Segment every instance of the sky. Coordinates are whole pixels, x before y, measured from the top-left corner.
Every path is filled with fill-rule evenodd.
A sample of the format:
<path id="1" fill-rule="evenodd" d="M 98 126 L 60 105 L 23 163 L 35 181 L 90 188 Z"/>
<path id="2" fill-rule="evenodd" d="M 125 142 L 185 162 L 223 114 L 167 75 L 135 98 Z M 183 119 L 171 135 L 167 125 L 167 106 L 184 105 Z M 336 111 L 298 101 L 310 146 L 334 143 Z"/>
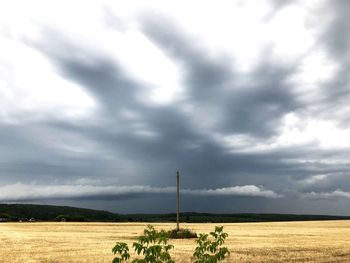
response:
<path id="1" fill-rule="evenodd" d="M 64 1 L 4 1 L 0 5 L 0 203 L 29 203 L 67 205 L 107 210 L 120 213 L 158 213 L 175 211 L 175 174 L 180 170 L 181 211 L 319 214 L 350 215 L 350 33 L 350 2 L 346 0 L 283 1 L 279 0 L 192 1 Z"/>

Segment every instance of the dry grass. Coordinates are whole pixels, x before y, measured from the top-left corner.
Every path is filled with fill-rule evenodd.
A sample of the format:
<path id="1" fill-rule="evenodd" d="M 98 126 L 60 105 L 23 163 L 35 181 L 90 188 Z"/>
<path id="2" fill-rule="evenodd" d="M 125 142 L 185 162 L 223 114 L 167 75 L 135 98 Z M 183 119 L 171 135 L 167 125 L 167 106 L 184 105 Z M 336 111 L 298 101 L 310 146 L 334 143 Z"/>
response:
<path id="1" fill-rule="evenodd" d="M 0 262 L 95 262 L 111 262 L 113 257 L 111 250 L 117 240 L 127 242 L 130 246 L 137 236 L 141 234 L 146 224 L 136 223 L 0 223 Z M 230 234 L 226 244 L 231 252 L 228 262 L 350 262 L 350 221 L 316 221 L 312 222 L 289 222 L 267 223 L 223 224 L 225 231 Z M 170 240 L 176 246 L 172 256 L 178 262 L 190 262 L 192 252 L 195 246 L 194 240 Z M 182 226 L 193 230 L 198 233 L 212 231 L 215 224 L 183 224 Z M 175 226 L 171 224 L 152 224 L 158 229 L 164 229 L 169 230 Z"/>

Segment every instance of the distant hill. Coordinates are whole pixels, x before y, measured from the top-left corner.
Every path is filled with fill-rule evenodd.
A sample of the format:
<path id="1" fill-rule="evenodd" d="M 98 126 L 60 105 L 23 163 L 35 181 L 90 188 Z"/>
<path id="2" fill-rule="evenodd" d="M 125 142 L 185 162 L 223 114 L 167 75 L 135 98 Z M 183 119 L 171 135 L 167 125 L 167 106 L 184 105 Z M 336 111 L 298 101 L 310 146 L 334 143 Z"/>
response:
<path id="1" fill-rule="evenodd" d="M 10 221 L 29 220 L 30 218 L 34 218 L 39 221 L 61 221 L 62 219 L 66 221 L 90 221 L 113 222 L 176 222 L 176 213 L 162 214 L 118 214 L 105 211 L 79 208 L 64 206 L 43 205 L 21 204 L 0 204 L 0 218 L 6 218 Z M 186 212 L 180 214 L 180 222 L 199 223 L 207 222 L 218 223 L 255 222 L 293 221 L 327 220 L 350 220 L 350 216 L 311 215 L 281 214 L 266 214 L 244 213 L 235 214 L 231 213 L 220 214 L 206 213 Z"/>
<path id="2" fill-rule="evenodd" d="M 301 221 L 324 220 L 350 220 L 350 216 L 342 216 L 320 215 L 308 215 L 286 214 L 268 214 L 246 213 L 230 213 L 224 214 L 206 213 L 186 212 L 180 214 L 180 222 L 199 223 L 228 223 L 251 222 L 262 222 L 295 221 Z M 176 213 L 171 214 L 135 214 L 123 215 L 128 217 L 130 221 L 151 222 L 176 222 Z"/>
<path id="3" fill-rule="evenodd" d="M 37 220 L 44 221 L 61 221 L 63 217 L 67 221 L 121 221 L 122 219 L 119 215 L 106 211 L 102 211 L 89 209 L 79 208 L 64 206 L 42 205 L 24 204 L 0 204 L 0 219 L 2 214 L 9 216 L 11 221 L 26 220 L 33 218 Z"/>

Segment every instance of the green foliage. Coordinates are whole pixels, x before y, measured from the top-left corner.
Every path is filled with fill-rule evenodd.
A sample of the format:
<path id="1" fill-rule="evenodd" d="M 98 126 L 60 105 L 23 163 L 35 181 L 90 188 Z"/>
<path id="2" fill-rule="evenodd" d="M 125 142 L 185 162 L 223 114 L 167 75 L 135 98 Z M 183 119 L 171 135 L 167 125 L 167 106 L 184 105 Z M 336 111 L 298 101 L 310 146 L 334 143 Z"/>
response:
<path id="1" fill-rule="evenodd" d="M 133 242 L 133 247 L 137 254 L 142 256 L 143 258 L 134 259 L 132 262 L 135 263 L 174 263 L 170 256 L 169 252 L 174 246 L 168 243 L 167 233 L 163 230 L 157 232 L 152 225 L 148 225 L 144 231 L 144 235 L 143 235 L 138 238 L 138 242 Z M 123 243 L 117 243 L 115 247 L 112 250 L 114 254 L 118 254 L 121 256 L 114 258 L 113 263 L 119 263 L 128 260 L 130 257 L 129 250 L 127 244 Z"/>
<path id="2" fill-rule="evenodd" d="M 197 234 L 188 229 L 180 229 L 178 232 L 176 229 L 172 229 L 174 230 L 167 231 L 167 234 L 168 238 L 173 239 L 182 239 L 197 238 Z"/>
<path id="3" fill-rule="evenodd" d="M 161 262 L 170 263 L 174 263 L 170 256 L 169 252 L 174 246 L 167 243 L 168 240 L 166 232 L 163 229 L 159 232 L 155 230 L 153 226 L 149 225 L 144 231 L 144 235 L 138 238 L 138 242 L 133 242 L 133 246 L 138 255 L 142 254 L 144 259 L 137 259 L 133 260 L 133 263 L 163 263 Z"/>
<path id="4" fill-rule="evenodd" d="M 120 263 L 124 261 L 127 261 L 130 257 L 128 245 L 125 243 L 117 242 L 117 243 L 113 249 L 112 248 L 112 252 L 115 254 L 119 254 L 121 256 L 119 257 L 115 257 L 112 262 L 113 263 Z"/>
<path id="5" fill-rule="evenodd" d="M 143 256 L 143 258 L 132 259 L 132 263 L 174 263 L 170 256 L 169 251 L 175 246 L 168 244 L 168 238 L 169 232 L 177 231 L 176 230 L 165 232 L 164 230 L 156 231 L 152 225 L 148 225 L 144 232 L 144 234 L 138 238 L 138 242 L 133 242 L 133 247 L 136 253 Z M 229 252 L 227 248 L 222 246 L 229 235 L 223 231 L 223 226 L 219 227 L 215 227 L 215 231 L 209 234 L 200 234 L 198 239 L 196 240 L 197 246 L 193 255 L 194 261 L 196 263 L 216 263 L 225 259 Z M 115 246 L 111 251 L 115 254 L 119 254 L 119 257 L 114 258 L 112 263 L 121 263 L 130 259 L 129 249 L 126 243 L 117 242 Z M 210 234 L 213 240 L 208 239 Z"/>
<path id="6" fill-rule="evenodd" d="M 210 236 L 211 236 L 213 240 L 210 240 L 208 234 L 200 234 L 198 239 L 196 240 L 197 246 L 193 255 L 194 259 L 195 259 L 195 263 L 216 263 L 219 261 L 224 260 L 227 255 L 229 255 L 229 251 L 228 251 L 227 247 L 222 247 L 225 241 L 228 236 L 228 234 L 223 231 L 223 226 L 219 227 L 216 226 L 214 232 L 210 232 Z"/>

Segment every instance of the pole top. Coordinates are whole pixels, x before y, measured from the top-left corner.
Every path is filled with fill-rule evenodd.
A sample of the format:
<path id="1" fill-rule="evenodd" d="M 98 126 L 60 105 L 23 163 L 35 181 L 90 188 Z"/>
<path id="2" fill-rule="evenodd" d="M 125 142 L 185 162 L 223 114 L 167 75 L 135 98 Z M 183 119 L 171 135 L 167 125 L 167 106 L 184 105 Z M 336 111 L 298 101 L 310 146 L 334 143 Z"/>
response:
<path id="1" fill-rule="evenodd" d="M 177 171 L 177 176 L 179 176 L 179 171 Z"/>

